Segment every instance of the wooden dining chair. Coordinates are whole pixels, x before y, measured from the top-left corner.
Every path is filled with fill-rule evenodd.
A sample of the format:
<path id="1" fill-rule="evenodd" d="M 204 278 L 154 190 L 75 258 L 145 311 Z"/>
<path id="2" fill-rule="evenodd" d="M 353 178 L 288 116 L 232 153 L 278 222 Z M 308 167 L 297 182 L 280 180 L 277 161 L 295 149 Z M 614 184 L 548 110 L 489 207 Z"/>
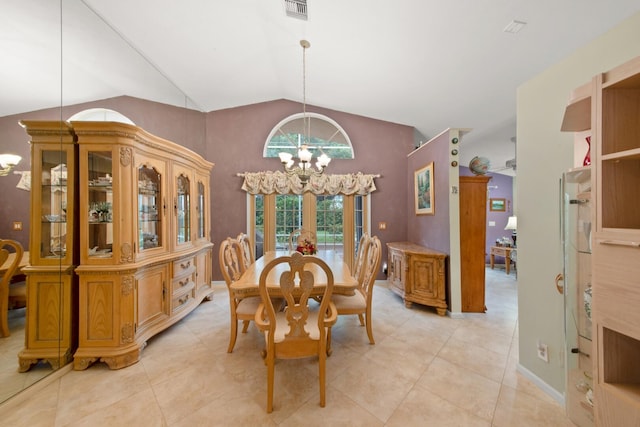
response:
<path id="1" fill-rule="evenodd" d="M 0 284 L 0 333 L 2 337 L 8 337 L 10 333 L 8 325 L 8 316 L 9 288 L 11 280 L 22 259 L 23 253 L 24 251 L 22 245 L 16 241 L 8 239 L 0 239 L 0 265 L 3 265 L 9 257 L 10 252 L 8 248 L 12 249 L 15 254 L 15 257 L 2 276 Z"/>
<path id="2" fill-rule="evenodd" d="M 335 307 L 331 301 L 334 282 L 332 271 L 322 259 L 312 256 L 306 256 L 294 251 L 290 256 L 283 256 L 274 259 L 266 265 L 260 276 L 259 287 L 262 302 L 256 314 L 255 323 L 264 333 L 266 344 L 265 364 L 267 365 L 267 413 L 273 412 L 273 397 L 275 366 L 275 359 L 292 359 L 312 357 L 318 357 L 320 396 L 320 406 L 325 407 L 325 386 L 328 331 L 337 319 Z M 282 264 L 288 264 L 279 276 L 280 290 L 286 302 L 286 306 L 283 311 L 276 310 L 272 303 L 266 281 L 270 272 Z M 326 285 L 319 308 L 310 309 L 309 301 L 314 285 L 314 274 L 304 267 L 314 263 L 326 277 Z"/>
<path id="3" fill-rule="evenodd" d="M 372 328 L 372 299 L 374 284 L 381 260 L 381 243 L 377 235 L 367 239 L 364 246 L 359 247 L 359 251 L 364 251 L 364 260 L 362 269 L 362 273 L 358 279 L 358 287 L 354 295 L 334 295 L 332 299 L 337 311 L 338 315 L 358 315 L 361 326 L 366 326 L 366 329 L 370 344 L 375 344 Z M 331 342 L 331 338 L 329 335 L 329 346 Z"/>
<path id="4" fill-rule="evenodd" d="M 248 235 L 244 233 L 240 233 L 236 239 L 240 246 L 242 260 L 243 272 L 255 261 L 255 257 L 252 245 Z"/>
<path id="5" fill-rule="evenodd" d="M 243 321 L 243 326 L 242 333 L 246 333 L 249 325 L 250 321 L 254 320 L 260 301 L 260 297 L 256 296 L 245 297 L 241 299 L 236 297 L 230 288 L 231 284 L 239 279 L 244 270 L 240 245 L 236 239 L 229 237 L 221 243 L 219 251 L 219 260 L 220 268 L 228 288 L 230 309 L 230 340 L 228 348 L 230 354 L 233 350 L 237 337 L 238 321 Z"/>

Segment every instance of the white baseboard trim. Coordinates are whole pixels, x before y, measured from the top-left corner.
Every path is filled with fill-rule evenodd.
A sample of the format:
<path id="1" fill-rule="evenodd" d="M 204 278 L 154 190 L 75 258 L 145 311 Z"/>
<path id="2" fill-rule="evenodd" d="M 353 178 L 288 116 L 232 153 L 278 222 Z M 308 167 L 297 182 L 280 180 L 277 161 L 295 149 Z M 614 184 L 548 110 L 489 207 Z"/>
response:
<path id="1" fill-rule="evenodd" d="M 517 372 L 518 372 L 534 383 L 540 389 L 559 403 L 563 408 L 565 405 L 565 395 L 559 392 L 545 382 L 532 372 L 523 366 L 519 362 L 516 367 Z"/>

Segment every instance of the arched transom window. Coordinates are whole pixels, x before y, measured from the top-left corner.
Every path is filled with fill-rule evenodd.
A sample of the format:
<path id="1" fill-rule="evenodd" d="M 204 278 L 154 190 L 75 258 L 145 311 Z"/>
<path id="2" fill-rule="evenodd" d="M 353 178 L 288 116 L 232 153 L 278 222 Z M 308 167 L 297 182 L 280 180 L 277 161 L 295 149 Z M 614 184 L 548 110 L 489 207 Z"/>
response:
<path id="1" fill-rule="evenodd" d="M 274 127 L 265 142 L 263 154 L 264 158 L 277 157 L 280 152 L 288 152 L 297 157 L 299 147 L 306 143 L 315 158 L 323 152 L 333 159 L 354 159 L 354 152 L 350 139 L 340 125 L 328 117 L 317 113 L 298 113 L 284 119 Z"/>

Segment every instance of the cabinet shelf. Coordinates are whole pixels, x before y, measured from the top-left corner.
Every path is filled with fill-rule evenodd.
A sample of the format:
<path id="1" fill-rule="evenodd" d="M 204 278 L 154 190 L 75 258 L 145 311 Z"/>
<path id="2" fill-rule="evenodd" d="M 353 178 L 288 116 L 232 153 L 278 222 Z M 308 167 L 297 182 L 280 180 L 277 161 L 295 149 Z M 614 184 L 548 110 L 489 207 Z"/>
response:
<path id="1" fill-rule="evenodd" d="M 603 154 L 601 158 L 604 161 L 613 161 L 636 160 L 640 160 L 640 148 L 634 148 L 636 149 L 631 149 L 612 153 L 608 154 Z"/>

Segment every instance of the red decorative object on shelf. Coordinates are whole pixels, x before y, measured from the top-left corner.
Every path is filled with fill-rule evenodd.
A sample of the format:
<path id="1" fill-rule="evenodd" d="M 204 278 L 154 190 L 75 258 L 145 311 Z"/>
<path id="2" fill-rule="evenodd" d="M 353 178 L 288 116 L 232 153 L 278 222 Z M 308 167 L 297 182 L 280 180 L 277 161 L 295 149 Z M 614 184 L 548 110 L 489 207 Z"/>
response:
<path id="1" fill-rule="evenodd" d="M 583 161 L 583 166 L 588 166 L 591 164 L 590 153 L 590 142 L 591 138 L 592 137 L 588 136 L 586 137 L 586 141 L 588 145 L 588 149 Z"/>

